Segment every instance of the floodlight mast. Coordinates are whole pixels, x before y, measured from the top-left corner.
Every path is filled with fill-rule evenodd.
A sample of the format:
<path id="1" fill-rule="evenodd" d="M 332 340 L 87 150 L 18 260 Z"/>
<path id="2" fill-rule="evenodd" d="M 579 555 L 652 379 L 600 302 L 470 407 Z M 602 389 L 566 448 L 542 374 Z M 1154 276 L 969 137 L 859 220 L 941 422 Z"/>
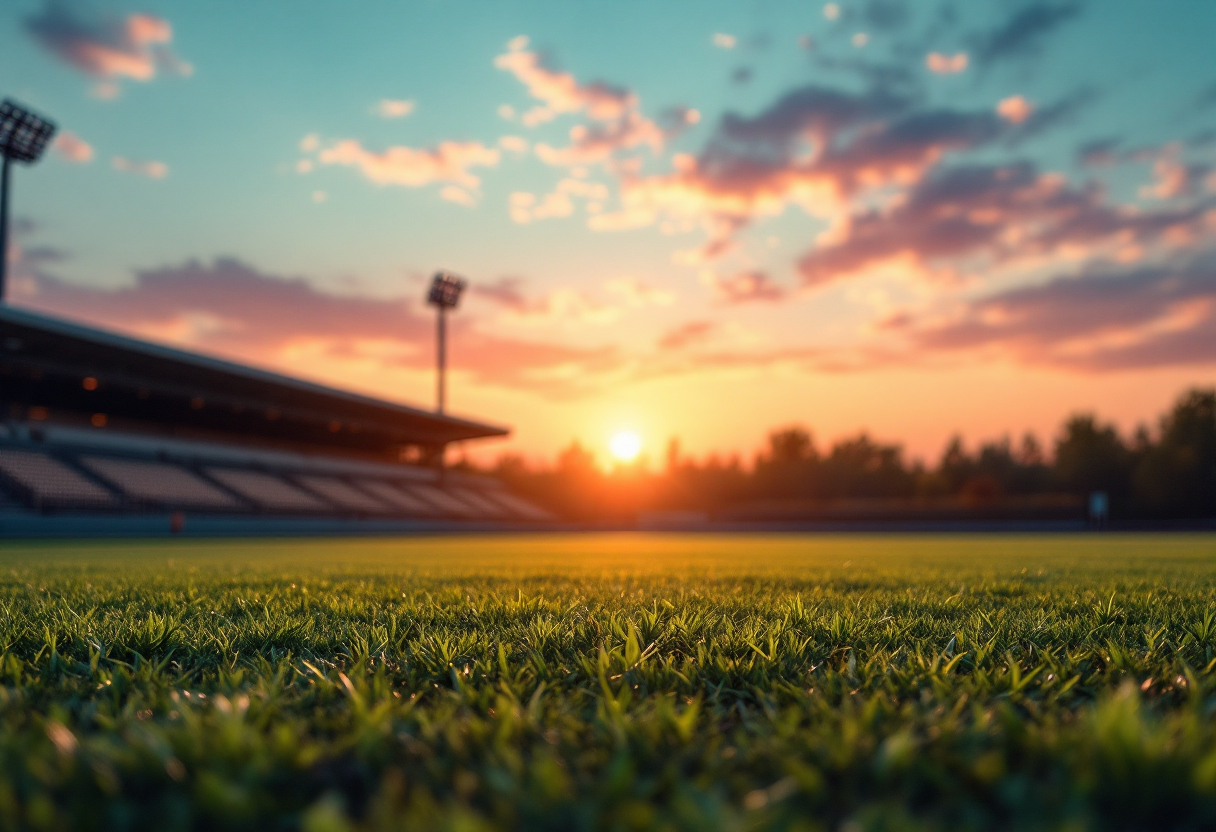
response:
<path id="1" fill-rule="evenodd" d="M 440 271 L 434 275 L 426 301 L 437 308 L 437 326 L 436 330 L 437 344 L 437 413 L 443 414 L 445 410 L 446 386 L 446 311 L 457 307 L 461 294 L 467 285 L 467 281 L 452 272 Z"/>
<path id="2" fill-rule="evenodd" d="M 9 201 L 9 184 L 10 160 L 8 155 L 4 155 L 0 167 L 0 304 L 4 304 L 6 300 L 6 290 L 8 262 L 9 223 L 8 219 Z"/>
<path id="3" fill-rule="evenodd" d="M 40 158 L 56 129 L 56 124 L 9 99 L 5 99 L 0 105 L 0 206 L 0 305 L 5 302 L 8 265 L 10 165 L 14 161 L 31 164 Z"/>

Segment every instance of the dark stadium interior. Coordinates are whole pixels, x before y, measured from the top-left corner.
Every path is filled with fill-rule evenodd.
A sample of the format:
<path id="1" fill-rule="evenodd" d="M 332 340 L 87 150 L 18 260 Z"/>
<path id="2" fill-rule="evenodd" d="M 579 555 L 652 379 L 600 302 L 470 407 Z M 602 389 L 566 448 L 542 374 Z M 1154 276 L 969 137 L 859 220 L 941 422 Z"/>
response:
<path id="1" fill-rule="evenodd" d="M 507 435 L 505 428 L 448 417 L 329 388 L 280 375 L 131 339 L 9 308 L 0 308 L 0 324 L 3 328 L 2 397 L 10 418 L 54 418 L 88 423 L 94 414 L 104 414 L 109 425 L 124 420 L 142 431 L 165 431 L 177 436 L 221 436 L 230 441 L 251 441 L 295 448 L 320 447 L 327 453 L 346 452 L 368 458 L 395 460 L 408 447 L 434 449 L 450 442 Z"/>
<path id="2" fill-rule="evenodd" d="M 495 479 L 441 468 L 442 451 L 448 443 L 506 435 L 506 429 L 355 394 L 0 306 L 0 494 L 6 497 L 0 527 L 31 533 L 31 517 L 170 515 L 176 531 L 185 517 L 305 518 L 458 523 L 536 523 L 552 519 L 545 511 L 510 493 Z"/>

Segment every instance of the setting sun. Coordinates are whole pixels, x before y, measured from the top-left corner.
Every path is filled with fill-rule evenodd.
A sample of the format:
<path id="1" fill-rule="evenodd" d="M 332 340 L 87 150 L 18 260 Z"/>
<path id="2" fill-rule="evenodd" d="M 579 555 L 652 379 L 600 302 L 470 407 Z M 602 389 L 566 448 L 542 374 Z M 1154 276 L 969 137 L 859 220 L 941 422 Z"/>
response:
<path id="1" fill-rule="evenodd" d="M 613 436 L 610 442 L 610 449 L 613 457 L 618 461 L 628 463 L 634 461 L 641 450 L 642 442 L 639 436 L 632 432 L 620 432 Z"/>

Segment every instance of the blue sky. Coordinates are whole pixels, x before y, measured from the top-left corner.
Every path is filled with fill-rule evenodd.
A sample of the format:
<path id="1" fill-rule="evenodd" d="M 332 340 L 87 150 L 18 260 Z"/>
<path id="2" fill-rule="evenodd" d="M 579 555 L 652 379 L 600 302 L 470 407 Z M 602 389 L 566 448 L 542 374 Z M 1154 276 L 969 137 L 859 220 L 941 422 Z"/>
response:
<path id="1" fill-rule="evenodd" d="M 1211 264 L 1216 215 L 1216 71 L 1210 59 L 1216 4 L 1132 2 L 804 3 L 87 3 L 16 0 L 0 9 L 0 91 L 52 117 L 69 136 L 41 165 L 16 175 L 17 255 L 12 302 L 409 401 L 429 401 L 429 317 L 418 301 L 426 277 L 439 266 L 464 272 L 474 284 L 454 338 L 456 408 L 516 424 L 515 449 L 543 455 L 576 437 L 596 448 L 620 428 L 640 431 L 652 452 L 671 434 L 697 452 L 747 450 L 775 423 L 806 422 L 826 440 L 865 428 L 931 456 L 954 431 L 977 437 L 1031 429 L 1046 435 L 1068 411 L 1095 408 L 1128 428 L 1158 411 L 1183 387 L 1216 379 L 1216 281 Z"/>

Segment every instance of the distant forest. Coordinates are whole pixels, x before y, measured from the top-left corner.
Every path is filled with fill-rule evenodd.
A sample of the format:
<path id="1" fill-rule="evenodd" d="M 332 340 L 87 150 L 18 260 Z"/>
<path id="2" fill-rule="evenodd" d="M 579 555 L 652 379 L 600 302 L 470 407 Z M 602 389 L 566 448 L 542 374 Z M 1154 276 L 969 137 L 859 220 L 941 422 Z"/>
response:
<path id="1" fill-rule="evenodd" d="M 1026 517 L 1061 510 L 1079 517 L 1093 492 L 1105 492 L 1112 520 L 1216 518 L 1216 389 L 1196 389 L 1183 394 L 1154 428 L 1142 427 L 1128 437 L 1090 413 L 1074 415 L 1063 424 L 1050 447 L 1044 447 L 1029 433 L 1016 443 L 1007 438 L 968 449 L 960 437 L 953 439 L 933 467 L 907 460 L 900 445 L 880 442 L 863 432 L 821 451 L 806 427 L 786 427 L 770 432 L 766 448 L 747 465 L 737 458 L 695 460 L 681 454 L 678 442 L 672 439 L 660 471 L 636 464 L 603 470 L 589 451 L 575 442 L 565 449 L 551 468 L 529 467 L 520 456 L 503 455 L 491 471 L 515 490 L 573 521 L 629 521 L 645 515 L 684 512 L 713 517 L 810 517 L 825 506 L 867 506 L 954 507 L 962 511 L 1021 507 Z"/>

